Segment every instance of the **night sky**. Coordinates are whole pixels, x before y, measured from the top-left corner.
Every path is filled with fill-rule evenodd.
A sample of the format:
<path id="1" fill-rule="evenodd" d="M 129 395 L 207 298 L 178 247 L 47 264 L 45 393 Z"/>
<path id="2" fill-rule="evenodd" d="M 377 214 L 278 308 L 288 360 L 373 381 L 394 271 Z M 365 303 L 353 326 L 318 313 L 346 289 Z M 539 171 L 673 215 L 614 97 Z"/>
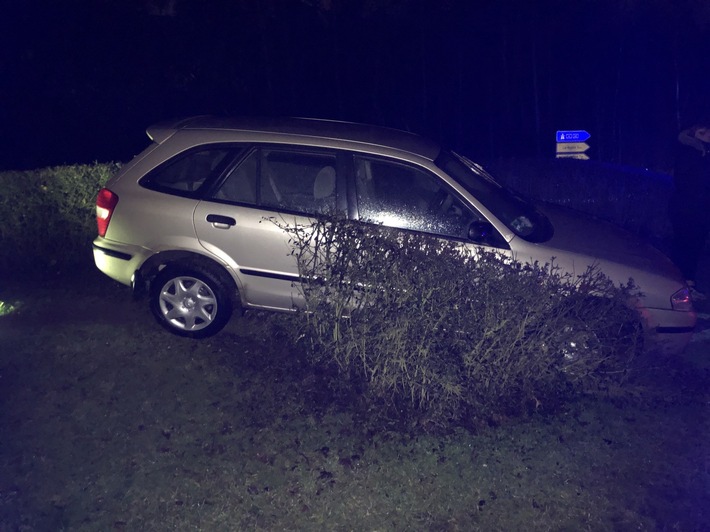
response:
<path id="1" fill-rule="evenodd" d="M 126 160 L 146 146 L 145 128 L 156 121 L 199 114 L 305 116 L 374 123 L 418 132 L 482 160 L 504 157 L 554 157 L 554 134 L 559 129 L 585 129 L 591 133 L 592 159 L 662 170 L 670 169 L 676 130 L 710 116 L 710 3 L 705 0 L 468 0 L 2 0 L 0 27 L 0 170 L 33 168 L 50 165 Z"/>

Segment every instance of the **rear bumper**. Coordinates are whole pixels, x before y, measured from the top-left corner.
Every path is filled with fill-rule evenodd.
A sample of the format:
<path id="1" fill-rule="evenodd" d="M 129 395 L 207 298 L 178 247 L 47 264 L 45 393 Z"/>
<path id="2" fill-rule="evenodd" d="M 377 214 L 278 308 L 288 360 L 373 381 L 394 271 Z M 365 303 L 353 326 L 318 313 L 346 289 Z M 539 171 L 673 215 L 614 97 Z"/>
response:
<path id="1" fill-rule="evenodd" d="M 147 251 L 140 247 L 114 243 L 98 236 L 93 243 L 93 249 L 94 261 L 98 269 L 107 276 L 122 284 L 129 286 L 133 286 L 134 275 L 146 258 L 145 253 Z"/>

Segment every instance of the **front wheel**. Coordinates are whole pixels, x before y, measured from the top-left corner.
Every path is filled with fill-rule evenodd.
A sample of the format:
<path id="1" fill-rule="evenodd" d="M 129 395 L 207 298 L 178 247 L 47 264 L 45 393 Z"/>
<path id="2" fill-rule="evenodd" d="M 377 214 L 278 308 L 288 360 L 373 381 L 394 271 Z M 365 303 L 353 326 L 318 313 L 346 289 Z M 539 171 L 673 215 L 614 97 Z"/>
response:
<path id="1" fill-rule="evenodd" d="M 218 276 L 205 269 L 195 267 L 191 268 L 169 266 L 159 273 L 151 284 L 150 307 L 157 321 L 171 333 L 181 336 L 193 338 L 204 338 L 216 334 L 228 323 L 233 310 L 233 304 L 228 290 Z"/>

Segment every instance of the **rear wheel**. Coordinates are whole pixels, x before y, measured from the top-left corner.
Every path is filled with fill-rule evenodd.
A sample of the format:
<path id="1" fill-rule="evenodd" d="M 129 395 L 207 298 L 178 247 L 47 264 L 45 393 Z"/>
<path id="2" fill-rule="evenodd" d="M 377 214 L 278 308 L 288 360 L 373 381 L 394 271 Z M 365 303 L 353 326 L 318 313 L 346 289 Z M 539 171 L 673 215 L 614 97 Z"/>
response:
<path id="1" fill-rule="evenodd" d="M 204 338 L 216 334 L 228 323 L 233 310 L 233 302 L 229 290 L 216 274 L 207 269 L 199 267 L 188 267 L 170 266 L 162 270 L 151 283 L 150 300 L 150 307 L 157 321 L 171 333 L 181 336 L 193 338 Z"/>

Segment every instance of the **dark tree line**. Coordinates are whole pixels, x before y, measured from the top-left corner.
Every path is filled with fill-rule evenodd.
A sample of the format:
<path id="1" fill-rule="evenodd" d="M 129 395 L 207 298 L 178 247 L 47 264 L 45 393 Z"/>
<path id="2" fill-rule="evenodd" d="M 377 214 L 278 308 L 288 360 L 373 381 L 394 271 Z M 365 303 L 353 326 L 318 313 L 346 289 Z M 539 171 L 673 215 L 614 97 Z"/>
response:
<path id="1" fill-rule="evenodd" d="M 710 113 L 710 55 L 705 51 L 710 38 L 710 3 L 701 0 L 303 0 L 5 0 L 0 25 L 0 169 L 127 158 L 145 145 L 144 128 L 152 122 L 178 116 L 205 114 L 311 116 L 376 123 L 426 134 L 477 157 L 553 157 L 556 129 L 586 129 L 592 134 L 590 154 L 594 159 L 667 169 L 676 129 Z"/>

